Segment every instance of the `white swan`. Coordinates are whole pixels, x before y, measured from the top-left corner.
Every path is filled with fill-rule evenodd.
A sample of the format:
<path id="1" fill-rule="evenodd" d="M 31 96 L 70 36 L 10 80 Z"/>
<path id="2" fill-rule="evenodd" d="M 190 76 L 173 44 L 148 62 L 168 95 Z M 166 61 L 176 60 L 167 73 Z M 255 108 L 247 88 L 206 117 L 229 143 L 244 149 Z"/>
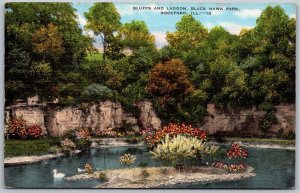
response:
<path id="1" fill-rule="evenodd" d="M 53 176 L 55 179 L 61 179 L 65 177 L 65 174 L 61 173 L 57 173 L 57 169 L 55 169 L 51 172 L 54 173 Z"/>
<path id="2" fill-rule="evenodd" d="M 78 173 L 85 172 L 85 169 L 78 168 L 77 167 Z"/>

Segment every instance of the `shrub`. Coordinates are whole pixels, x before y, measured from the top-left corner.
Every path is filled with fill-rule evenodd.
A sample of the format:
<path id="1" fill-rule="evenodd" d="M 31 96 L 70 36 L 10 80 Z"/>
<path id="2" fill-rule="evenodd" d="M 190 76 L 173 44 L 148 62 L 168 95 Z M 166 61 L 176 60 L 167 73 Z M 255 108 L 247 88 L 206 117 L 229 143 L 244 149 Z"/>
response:
<path id="1" fill-rule="evenodd" d="M 94 83 L 86 87 L 82 93 L 82 98 L 85 100 L 91 100 L 112 99 L 114 95 L 114 91 L 107 87 L 107 86 L 100 84 L 96 84 Z"/>
<path id="2" fill-rule="evenodd" d="M 109 179 L 106 173 L 102 172 L 100 173 L 99 174 L 98 179 L 101 181 L 108 181 Z"/>
<path id="3" fill-rule="evenodd" d="M 62 148 L 63 147 L 73 149 L 77 148 L 76 147 L 75 143 L 71 140 L 67 138 L 65 139 L 64 140 L 60 142 Z"/>
<path id="4" fill-rule="evenodd" d="M 100 137 L 117 137 L 117 132 L 115 131 L 111 128 L 109 128 L 102 130 L 98 130 L 96 131 L 96 135 Z"/>
<path id="5" fill-rule="evenodd" d="M 128 167 L 135 162 L 136 158 L 136 156 L 132 155 L 128 153 L 129 154 L 125 154 L 120 157 L 119 162 L 123 165 L 127 166 Z"/>
<path id="6" fill-rule="evenodd" d="M 229 159 L 244 158 L 244 159 L 248 157 L 248 150 L 245 149 L 241 147 L 242 146 L 238 143 L 233 143 L 230 148 L 227 152 L 227 156 Z"/>
<path id="7" fill-rule="evenodd" d="M 187 160 L 198 157 L 197 156 L 197 155 L 210 154 L 215 154 L 215 153 L 219 147 L 215 146 L 210 146 L 206 145 L 206 143 L 201 140 L 200 140 L 195 137 L 188 137 L 180 135 L 176 135 L 178 136 L 171 138 L 168 133 L 165 138 L 162 142 L 162 144 L 157 145 L 157 146 L 154 150 L 149 152 L 153 155 L 153 159 L 157 159 L 167 163 L 171 163 L 174 166 L 185 160 Z"/>
<path id="8" fill-rule="evenodd" d="M 12 138 L 14 138 L 19 139 L 19 138 L 23 139 L 27 138 L 28 134 L 27 131 L 27 127 L 25 121 L 22 119 L 15 119 L 11 121 L 10 121 L 7 128 L 6 133 L 7 137 Z"/>
<path id="9" fill-rule="evenodd" d="M 169 135 L 170 137 L 174 137 L 178 135 L 182 135 L 194 137 L 201 140 L 206 140 L 206 132 L 203 130 L 197 128 L 193 128 L 191 125 L 179 124 L 175 124 L 169 123 L 169 125 L 163 127 L 162 129 L 156 130 L 149 128 L 141 132 L 146 141 L 148 145 L 153 146 L 157 145 L 160 141 L 164 139 L 166 135 Z"/>
<path id="10" fill-rule="evenodd" d="M 91 163 L 87 163 L 87 165 L 86 163 L 84 168 L 86 173 L 91 174 L 95 173 L 94 172 L 94 168 L 92 164 Z"/>
<path id="11" fill-rule="evenodd" d="M 27 128 L 28 136 L 28 137 L 36 139 L 41 137 L 42 135 L 42 128 L 40 126 L 36 125 L 32 125 Z"/>
<path id="12" fill-rule="evenodd" d="M 89 130 L 87 129 L 81 128 L 83 129 L 79 129 L 81 130 L 75 132 L 76 138 L 77 139 L 90 139 L 91 137 Z"/>
<path id="13" fill-rule="evenodd" d="M 166 175 L 168 173 L 168 169 L 166 168 L 160 168 L 160 173 L 164 175 Z"/>
<path id="14" fill-rule="evenodd" d="M 140 175 L 142 179 L 143 180 L 144 180 L 150 177 L 150 172 L 149 174 L 148 170 L 144 169 L 142 169 Z"/>
<path id="15" fill-rule="evenodd" d="M 40 126 L 39 125 L 35 125 L 27 126 L 26 122 L 22 119 L 15 119 L 11 121 L 10 121 L 7 126 L 5 131 L 5 135 L 7 138 L 20 139 L 25 139 L 29 137 L 29 138 L 36 139 L 41 137 L 42 135 L 42 130 Z"/>

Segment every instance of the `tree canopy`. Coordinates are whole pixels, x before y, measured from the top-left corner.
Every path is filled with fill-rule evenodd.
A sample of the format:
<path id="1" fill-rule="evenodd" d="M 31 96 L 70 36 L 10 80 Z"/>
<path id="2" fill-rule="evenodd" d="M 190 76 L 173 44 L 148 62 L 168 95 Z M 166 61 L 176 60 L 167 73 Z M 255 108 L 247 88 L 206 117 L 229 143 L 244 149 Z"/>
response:
<path id="1" fill-rule="evenodd" d="M 85 36 L 78 24 L 76 12 L 70 3 L 6 3 L 5 39 L 5 81 L 6 101 L 10 103 L 16 100 L 37 94 L 45 101 L 51 101 L 57 98 L 63 104 L 76 104 L 82 101 L 117 100 L 127 107 L 133 107 L 134 103 L 140 100 L 151 100 L 163 121 L 184 122 L 195 124 L 199 124 L 206 113 L 206 107 L 208 103 L 214 103 L 220 108 L 228 110 L 256 105 L 270 110 L 270 106 L 284 102 L 295 103 L 295 70 L 296 22 L 294 18 L 290 18 L 280 6 L 268 6 L 257 20 L 255 28 L 250 29 L 242 29 L 239 35 L 232 34 L 220 26 L 216 26 L 209 30 L 198 20 L 191 15 L 185 15 L 177 22 L 175 31 L 166 33 L 167 45 L 160 49 L 156 49 L 154 36 L 144 21 L 140 20 L 134 20 L 122 24 L 120 15 L 113 3 L 94 3 L 85 16 L 87 20 L 85 30 L 90 30 L 97 36 L 101 36 L 103 50 L 97 51 L 100 56 L 100 60 L 89 60 L 87 56 L 93 46 L 91 37 Z"/>

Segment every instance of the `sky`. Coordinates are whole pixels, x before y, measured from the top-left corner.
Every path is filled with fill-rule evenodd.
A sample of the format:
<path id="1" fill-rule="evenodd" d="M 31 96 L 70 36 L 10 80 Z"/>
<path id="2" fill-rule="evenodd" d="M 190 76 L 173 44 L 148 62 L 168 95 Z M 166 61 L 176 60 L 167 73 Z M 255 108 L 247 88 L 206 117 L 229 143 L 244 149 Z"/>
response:
<path id="1" fill-rule="evenodd" d="M 256 19 L 260 16 L 261 12 L 269 5 L 274 6 L 279 4 L 260 4 L 254 3 L 232 4 L 219 4 L 197 3 L 153 3 L 149 4 L 145 3 L 114 3 L 121 17 L 121 23 L 128 23 L 134 20 L 143 20 L 147 25 L 150 31 L 155 37 L 155 41 L 158 48 L 160 48 L 167 44 L 166 38 L 166 32 L 171 32 L 175 31 L 175 25 L 181 19 L 182 15 L 162 15 L 160 11 L 154 9 L 154 7 L 164 7 L 165 11 L 167 7 L 187 7 L 189 14 L 191 11 L 191 7 L 206 7 L 206 11 L 193 11 L 201 14 L 193 16 L 203 24 L 203 25 L 209 29 L 213 28 L 215 26 L 222 26 L 228 31 L 233 34 L 240 34 L 241 29 L 245 28 L 249 29 L 254 27 L 256 23 Z M 73 7 L 76 9 L 79 23 L 83 29 L 86 22 L 84 15 L 84 12 L 88 12 L 89 9 L 94 3 L 72 3 Z M 296 18 L 296 4 L 280 4 L 281 6 L 290 17 Z M 95 45 L 97 48 L 101 48 L 100 37 L 95 37 Z M 151 10 L 133 10 L 133 7 L 151 7 Z M 208 7 L 223 7 L 223 11 L 219 10 L 210 11 Z M 234 7 L 239 9 L 237 10 L 225 11 L 226 7 Z M 84 30 L 84 33 L 93 36 L 93 32 Z M 211 15 L 202 13 L 211 12 Z"/>

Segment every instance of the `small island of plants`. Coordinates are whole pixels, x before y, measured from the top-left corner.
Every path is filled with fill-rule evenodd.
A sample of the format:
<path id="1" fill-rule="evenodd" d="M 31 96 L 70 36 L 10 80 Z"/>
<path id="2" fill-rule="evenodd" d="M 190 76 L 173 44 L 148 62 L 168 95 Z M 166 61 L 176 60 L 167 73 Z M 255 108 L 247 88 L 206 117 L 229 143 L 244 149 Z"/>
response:
<path id="1" fill-rule="evenodd" d="M 255 175 L 254 169 L 243 162 L 249 155 L 248 151 L 238 143 L 232 143 L 230 147 L 226 150 L 207 141 L 206 132 L 200 129 L 184 124 L 170 124 L 160 129 L 147 129 L 141 132 L 142 135 L 147 145 L 147 148 L 152 158 L 158 163 L 156 167 L 148 167 L 146 163 L 142 163 L 135 167 L 134 164 L 138 160 L 136 156 L 126 153 L 119 158 L 120 168 L 109 170 L 95 170 L 90 163 L 84 173 L 66 178 L 68 180 L 98 179 L 101 183 L 95 187 L 102 188 L 142 188 L 155 187 L 173 184 L 184 183 L 222 181 L 227 181 L 250 177 Z"/>

